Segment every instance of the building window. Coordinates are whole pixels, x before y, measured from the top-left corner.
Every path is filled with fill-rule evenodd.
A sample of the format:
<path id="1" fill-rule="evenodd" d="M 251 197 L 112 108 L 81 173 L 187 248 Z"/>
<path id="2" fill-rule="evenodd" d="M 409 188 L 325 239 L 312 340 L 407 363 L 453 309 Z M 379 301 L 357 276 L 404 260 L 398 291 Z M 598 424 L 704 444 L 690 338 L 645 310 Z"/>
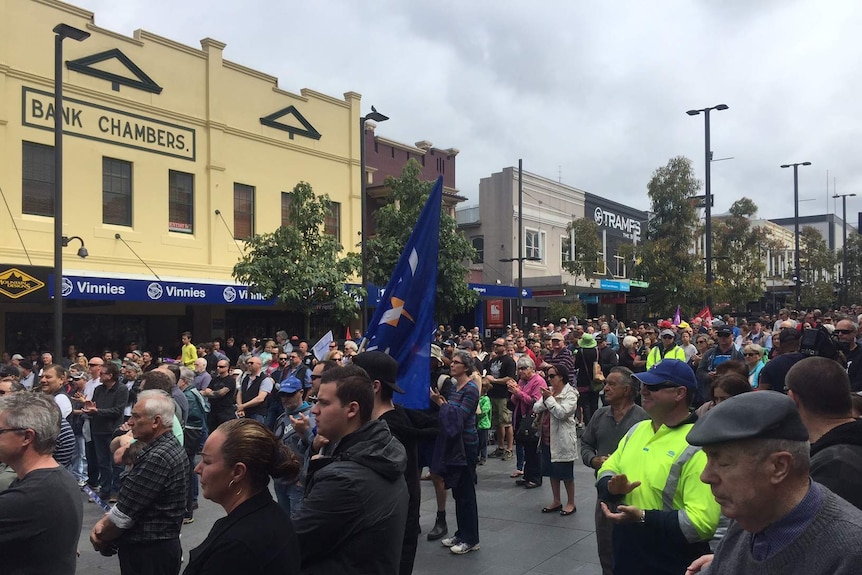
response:
<path id="1" fill-rule="evenodd" d="M 26 214 L 41 215 L 50 217 L 54 215 L 54 152 L 53 147 L 24 141 L 22 149 L 23 164 L 22 199 L 22 212 Z"/>
<path id="2" fill-rule="evenodd" d="M 471 239 L 471 243 L 476 252 L 476 255 L 472 262 L 475 264 L 480 264 L 484 263 L 484 236 L 478 236 Z"/>
<path id="3" fill-rule="evenodd" d="M 617 251 L 614 256 L 614 277 L 621 278 L 626 277 L 626 269 L 625 258 Z"/>
<path id="4" fill-rule="evenodd" d="M 132 163 L 125 161 L 111 158 L 103 157 L 103 223 L 125 226 L 132 226 Z"/>
<path id="5" fill-rule="evenodd" d="M 254 203 L 255 187 L 238 183 L 234 183 L 234 238 L 244 240 L 254 237 Z"/>
<path id="6" fill-rule="evenodd" d="M 287 192 L 281 192 L 281 226 L 285 227 L 289 226 L 290 222 L 290 212 L 292 201 L 292 196 Z"/>
<path id="7" fill-rule="evenodd" d="M 329 235 L 334 236 L 340 243 L 340 235 L 341 231 L 340 226 L 340 202 L 330 202 L 329 211 L 325 217 L 324 222 L 324 232 Z"/>
<path id="8" fill-rule="evenodd" d="M 544 261 L 544 245 L 545 233 L 541 231 L 525 229 L 524 233 L 525 249 L 525 257 L 535 259 L 540 261 Z"/>
<path id="9" fill-rule="evenodd" d="M 194 182 L 194 174 L 170 170 L 169 175 L 169 231 L 184 233 L 193 233 Z"/>
<path id="10" fill-rule="evenodd" d="M 560 246 L 561 262 L 568 262 L 572 260 L 571 255 L 571 240 L 570 236 L 561 236 L 560 242 Z"/>

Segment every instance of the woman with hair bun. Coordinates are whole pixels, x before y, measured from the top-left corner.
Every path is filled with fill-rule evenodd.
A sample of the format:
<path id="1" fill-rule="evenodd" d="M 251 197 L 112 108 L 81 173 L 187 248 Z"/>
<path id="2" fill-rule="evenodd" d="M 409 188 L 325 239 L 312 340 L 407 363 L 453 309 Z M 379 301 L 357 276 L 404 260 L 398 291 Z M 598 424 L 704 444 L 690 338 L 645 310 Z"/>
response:
<path id="1" fill-rule="evenodd" d="M 190 552 L 189 563 L 183 575 L 290 574 L 298 574 L 300 570 L 300 555 L 298 541 L 289 517 L 271 497 L 268 487 L 270 477 L 289 477 L 298 475 L 300 463 L 282 442 L 263 425 L 252 419 L 236 419 L 224 423 L 211 433 L 205 444 L 201 460 L 195 468 L 204 497 L 221 505 L 228 515 L 217 521 L 202 544 Z"/>

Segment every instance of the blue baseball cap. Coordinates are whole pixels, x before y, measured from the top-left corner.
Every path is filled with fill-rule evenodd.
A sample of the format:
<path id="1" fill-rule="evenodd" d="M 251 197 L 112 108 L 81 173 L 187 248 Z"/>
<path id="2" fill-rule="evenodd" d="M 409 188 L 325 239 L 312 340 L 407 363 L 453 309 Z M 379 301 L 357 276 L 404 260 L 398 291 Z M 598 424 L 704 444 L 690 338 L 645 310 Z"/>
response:
<path id="1" fill-rule="evenodd" d="M 645 372 L 633 374 L 632 378 L 636 379 L 645 386 L 656 385 L 667 383 L 674 384 L 679 387 L 686 387 L 690 398 L 696 390 L 698 384 L 693 371 L 687 363 L 680 360 L 672 359 L 663 359 L 662 361 Z"/>
<path id="2" fill-rule="evenodd" d="M 297 377 L 293 376 L 289 376 L 281 382 L 279 387 L 278 394 L 293 394 L 302 389 L 302 383 Z"/>

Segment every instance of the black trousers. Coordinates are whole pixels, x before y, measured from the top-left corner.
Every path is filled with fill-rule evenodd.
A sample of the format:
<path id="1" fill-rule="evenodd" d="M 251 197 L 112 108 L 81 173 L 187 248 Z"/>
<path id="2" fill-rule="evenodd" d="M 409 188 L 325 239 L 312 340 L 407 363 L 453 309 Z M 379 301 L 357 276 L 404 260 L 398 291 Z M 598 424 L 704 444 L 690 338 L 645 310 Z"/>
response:
<path id="1" fill-rule="evenodd" d="M 119 548 L 118 553 L 121 575 L 178 575 L 181 567 L 182 550 L 179 538 L 168 540 L 158 541 L 150 543 L 126 543 Z"/>
<path id="2" fill-rule="evenodd" d="M 524 481 L 542 485 L 542 480 L 540 456 L 538 450 L 538 440 L 529 442 L 525 441 L 520 443 L 524 449 L 525 462 L 523 471 L 524 473 L 523 477 Z"/>

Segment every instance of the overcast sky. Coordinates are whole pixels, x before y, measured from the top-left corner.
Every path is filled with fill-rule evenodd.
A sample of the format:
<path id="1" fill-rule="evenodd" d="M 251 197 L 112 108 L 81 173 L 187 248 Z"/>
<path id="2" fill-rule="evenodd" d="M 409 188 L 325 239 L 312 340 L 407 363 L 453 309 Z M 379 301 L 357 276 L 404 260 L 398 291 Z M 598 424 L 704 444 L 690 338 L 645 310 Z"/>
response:
<path id="1" fill-rule="evenodd" d="M 363 94 L 363 113 L 373 105 L 392 119 L 378 127 L 378 135 L 408 143 L 429 139 L 437 148 L 458 147 L 457 185 L 470 204 L 477 202 L 479 179 L 523 159 L 526 170 L 640 209 L 649 208 L 646 187 L 652 172 L 677 154 L 691 158 L 701 180 L 704 172 L 704 116 L 688 117 L 684 111 L 724 103 L 731 109 L 711 114 L 713 157 L 733 159 L 712 164 L 715 213 L 724 212 L 738 197 L 749 196 L 759 205 L 761 218 L 792 217 L 792 170 L 779 170 L 779 164 L 810 160 L 814 165 L 800 169 L 800 196 L 802 216 L 842 210 L 831 198 L 834 177 L 838 193 L 860 192 L 859 198 L 848 198 L 848 220 L 853 224 L 862 208 L 862 162 L 860 157 L 862 74 L 862 3 L 851 0 L 615 1 L 460 1 L 412 2 L 404 0 L 329 1 L 261 0 L 73 0 L 74 4 L 95 12 L 96 25 L 128 35 L 138 28 L 196 47 L 208 36 L 226 43 L 225 58 L 278 77 L 280 87 L 295 92 L 306 87 L 338 97 L 349 90 Z"/>

